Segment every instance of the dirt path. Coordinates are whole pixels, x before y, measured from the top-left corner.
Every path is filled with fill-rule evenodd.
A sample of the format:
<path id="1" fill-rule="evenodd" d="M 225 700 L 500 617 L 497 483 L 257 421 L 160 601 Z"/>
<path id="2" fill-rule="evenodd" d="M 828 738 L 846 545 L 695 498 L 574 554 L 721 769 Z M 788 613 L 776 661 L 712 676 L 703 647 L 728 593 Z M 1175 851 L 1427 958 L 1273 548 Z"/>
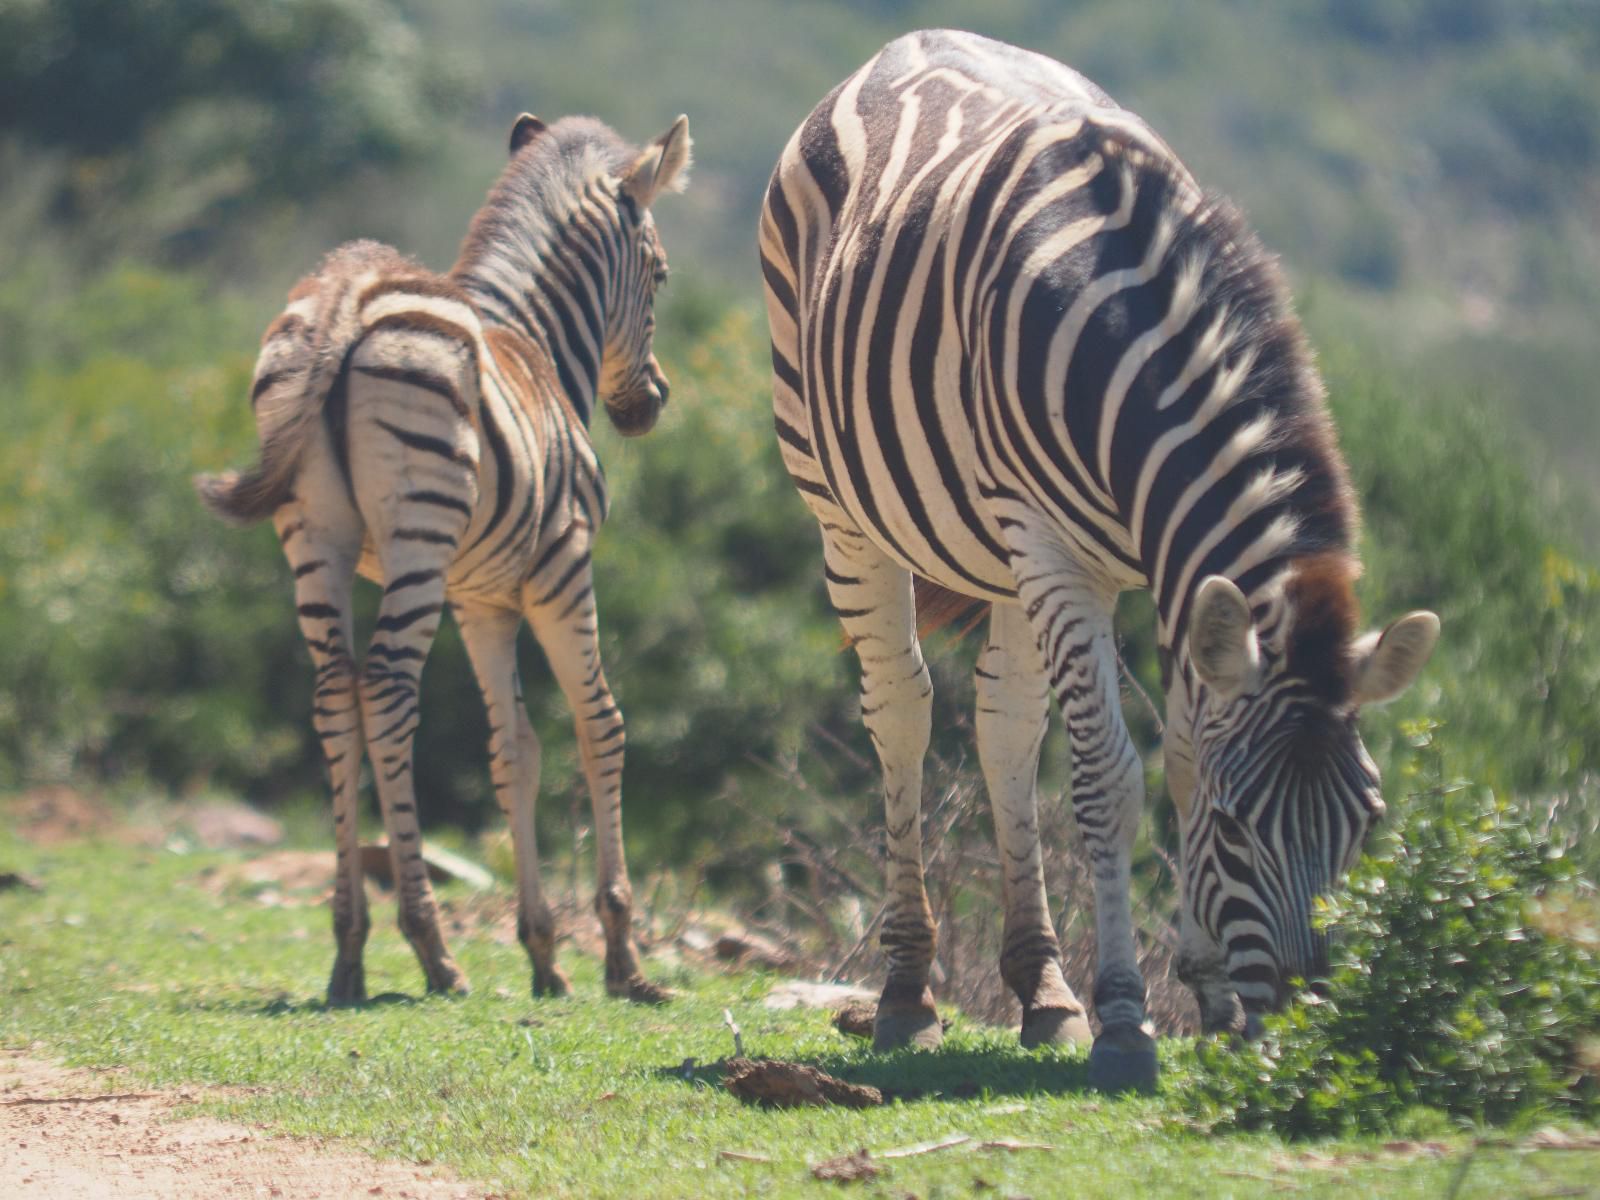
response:
<path id="1" fill-rule="evenodd" d="M 346 1197 L 386 1197 L 395 1200 L 481 1200 L 492 1195 L 485 1187 L 454 1180 L 435 1168 L 373 1159 L 314 1140 L 273 1137 L 251 1128 L 204 1118 L 171 1120 L 172 1109 L 196 1098 L 192 1092 L 129 1089 L 108 1091 L 104 1074 L 63 1068 L 14 1051 L 0 1051 L 0 1195 L 10 1200 L 204 1200 L 233 1197 L 340 1200 Z"/>

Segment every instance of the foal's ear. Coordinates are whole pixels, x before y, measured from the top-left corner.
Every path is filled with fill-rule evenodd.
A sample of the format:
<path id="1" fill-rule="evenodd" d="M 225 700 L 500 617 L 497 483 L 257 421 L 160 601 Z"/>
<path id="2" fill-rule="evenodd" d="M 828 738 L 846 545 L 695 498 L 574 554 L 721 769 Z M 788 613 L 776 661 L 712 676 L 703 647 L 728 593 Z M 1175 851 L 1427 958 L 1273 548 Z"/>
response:
<path id="1" fill-rule="evenodd" d="M 1231 700 L 1247 691 L 1260 680 L 1260 651 L 1248 601 L 1236 584 L 1221 575 L 1210 575 L 1201 582 L 1193 598 L 1188 634 L 1190 658 L 1202 682 L 1224 700 Z"/>
<path id="2" fill-rule="evenodd" d="M 1365 634 L 1356 644 L 1354 698 L 1359 705 L 1383 704 L 1399 696 L 1412 684 L 1431 655 L 1440 633 L 1440 621 L 1436 614 L 1424 609 L 1405 614 L 1380 633 Z"/>
<path id="3" fill-rule="evenodd" d="M 622 181 L 622 190 L 642 208 L 648 208 L 660 194 L 666 191 L 682 191 L 688 183 L 687 171 L 691 163 L 692 145 L 686 116 L 680 115 L 669 129 L 642 152 L 629 168 Z"/>
<path id="4" fill-rule="evenodd" d="M 519 116 L 512 129 L 509 140 L 509 152 L 513 156 L 547 129 L 547 125 L 538 117 L 529 113 L 524 113 Z"/>

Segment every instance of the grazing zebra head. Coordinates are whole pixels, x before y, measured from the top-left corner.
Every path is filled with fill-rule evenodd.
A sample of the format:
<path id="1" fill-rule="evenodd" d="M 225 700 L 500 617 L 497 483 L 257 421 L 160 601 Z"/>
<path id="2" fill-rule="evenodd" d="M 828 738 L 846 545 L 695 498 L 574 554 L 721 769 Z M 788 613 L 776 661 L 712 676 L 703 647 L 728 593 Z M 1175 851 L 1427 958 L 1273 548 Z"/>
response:
<path id="1" fill-rule="evenodd" d="M 1353 865 L 1373 824 L 1384 812 L 1377 769 L 1361 741 L 1356 722 L 1359 706 L 1386 702 L 1407 689 L 1430 655 L 1440 628 L 1434 613 L 1413 611 L 1378 633 L 1355 636 L 1354 561 L 1340 554 L 1302 557 L 1255 611 L 1237 585 L 1217 574 L 1203 579 L 1194 596 L 1188 634 L 1189 658 L 1198 687 L 1190 704 L 1192 778 L 1180 782 L 1188 788 L 1187 898 L 1192 916 L 1223 951 L 1229 980 L 1249 1015 L 1281 1005 L 1293 979 L 1314 980 L 1328 970 L 1328 940 L 1313 924 L 1313 904 Z"/>
<path id="2" fill-rule="evenodd" d="M 522 114 L 510 135 L 511 162 L 469 230 L 456 271 L 479 306 L 533 330 L 550 330 L 565 393 L 578 405 L 586 422 L 594 399 L 603 404 L 616 430 L 629 437 L 652 429 L 669 394 L 668 381 L 653 354 L 654 297 L 667 275 L 667 262 L 650 209 L 657 197 L 686 186 L 692 146 L 686 117 L 680 116 L 667 131 L 641 151 L 624 143 L 614 132 L 593 117 L 567 117 L 549 125 L 531 114 Z"/>

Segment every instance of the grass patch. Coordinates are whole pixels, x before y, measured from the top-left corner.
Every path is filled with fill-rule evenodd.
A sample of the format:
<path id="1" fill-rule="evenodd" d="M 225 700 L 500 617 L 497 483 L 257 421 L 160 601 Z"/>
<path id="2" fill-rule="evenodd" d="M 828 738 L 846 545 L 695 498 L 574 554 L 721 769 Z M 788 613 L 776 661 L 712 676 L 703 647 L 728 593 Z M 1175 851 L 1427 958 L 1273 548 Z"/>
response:
<path id="1" fill-rule="evenodd" d="M 887 1172 L 852 1190 L 864 1196 L 1247 1196 L 1267 1194 L 1425 1196 L 1492 1196 L 1554 1194 L 1594 1177 L 1600 1153 L 1538 1154 L 1481 1144 L 1458 1182 L 1470 1135 L 1445 1135 L 1441 1152 L 1414 1154 L 1365 1139 L 1290 1147 L 1268 1134 L 1209 1136 L 1189 1126 L 1175 1096 L 1193 1057 L 1186 1046 L 1166 1046 L 1167 1089 L 1159 1096 L 1112 1099 L 1085 1090 L 1083 1056 L 1060 1051 L 1023 1052 L 1012 1035 L 957 1020 L 942 1051 L 879 1056 L 837 1035 L 820 1012 L 770 1013 L 760 1005 L 773 980 L 760 974 L 706 975 L 654 966 L 682 995 L 669 1007 L 646 1011 L 603 999 L 597 962 L 565 953 L 577 994 L 567 1001 L 531 1001 L 523 952 L 482 935 L 457 934 L 452 946 L 477 988 L 465 1001 L 414 999 L 420 973 L 380 902 L 369 951 L 368 988 L 395 997 L 357 1010 L 324 1011 L 319 996 L 332 951 L 326 910 L 221 900 L 199 884 L 200 871 L 228 857 L 92 844 L 39 848 L 0 832 L 0 864 L 41 878 L 44 890 L 0 892 L 0 1042 L 96 1067 L 124 1067 L 143 1084 L 195 1084 L 232 1089 L 201 1102 L 205 1112 L 285 1133 L 342 1137 L 381 1156 L 436 1161 L 514 1196 L 823 1196 L 840 1185 L 813 1180 L 811 1166 L 862 1147 L 882 1152 L 953 1137 L 1050 1145 L 1054 1150 L 953 1149 L 883 1162 Z M 746 1107 L 722 1090 L 708 1066 L 732 1052 L 721 1010 L 732 1008 L 749 1053 L 802 1060 L 895 1097 L 880 1109 L 763 1111 Z M 726 1160 L 725 1149 L 768 1161 Z"/>

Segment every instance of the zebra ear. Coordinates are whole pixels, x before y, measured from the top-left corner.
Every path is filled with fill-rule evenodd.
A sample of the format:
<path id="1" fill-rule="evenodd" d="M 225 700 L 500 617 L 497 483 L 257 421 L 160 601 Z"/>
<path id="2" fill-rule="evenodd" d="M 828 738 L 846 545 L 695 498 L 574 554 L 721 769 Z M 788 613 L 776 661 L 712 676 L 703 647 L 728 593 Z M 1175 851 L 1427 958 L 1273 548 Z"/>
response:
<path id="1" fill-rule="evenodd" d="M 509 139 L 509 152 L 513 156 L 526 145 L 547 129 L 547 125 L 539 118 L 527 112 L 521 114 L 515 123 Z"/>
<path id="2" fill-rule="evenodd" d="M 642 208 L 648 208 L 661 193 L 667 191 L 682 191 L 687 184 L 687 170 L 691 163 L 692 141 L 689 135 L 687 116 L 681 114 L 669 129 L 642 152 L 629 169 L 622 183 L 622 189 Z"/>
<path id="3" fill-rule="evenodd" d="M 1201 582 L 1193 600 L 1188 635 L 1190 658 L 1200 679 L 1223 700 L 1231 700 L 1254 686 L 1260 675 L 1260 652 L 1248 601 L 1240 589 L 1231 581 L 1220 575 L 1210 575 Z"/>
<path id="4" fill-rule="evenodd" d="M 1355 668 L 1354 700 L 1360 705 L 1383 704 L 1398 697 L 1412 684 L 1432 653 L 1440 632 L 1440 619 L 1431 611 L 1419 610 L 1404 615 L 1380 633 L 1370 633 L 1358 640 L 1354 648 Z"/>

